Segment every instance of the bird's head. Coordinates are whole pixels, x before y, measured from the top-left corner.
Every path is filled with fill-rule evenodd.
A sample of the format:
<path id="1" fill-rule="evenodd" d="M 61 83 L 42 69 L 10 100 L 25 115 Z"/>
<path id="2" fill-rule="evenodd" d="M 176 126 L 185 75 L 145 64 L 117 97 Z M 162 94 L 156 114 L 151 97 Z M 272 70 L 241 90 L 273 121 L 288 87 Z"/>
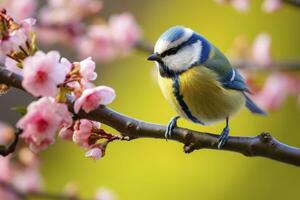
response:
<path id="1" fill-rule="evenodd" d="M 202 48 L 202 42 L 199 38 L 199 35 L 195 34 L 191 29 L 180 26 L 172 27 L 162 34 L 156 43 L 154 49 L 154 53 L 147 59 L 151 61 L 156 61 L 159 65 L 160 69 L 162 66 L 164 71 L 167 70 L 173 73 L 180 73 L 185 71 L 195 64 L 200 60 Z"/>

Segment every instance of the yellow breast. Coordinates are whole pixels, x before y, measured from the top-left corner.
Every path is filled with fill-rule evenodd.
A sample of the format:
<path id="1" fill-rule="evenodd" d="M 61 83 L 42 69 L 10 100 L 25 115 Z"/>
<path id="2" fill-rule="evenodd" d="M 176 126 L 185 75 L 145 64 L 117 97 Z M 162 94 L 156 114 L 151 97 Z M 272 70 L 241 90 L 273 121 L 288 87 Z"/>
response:
<path id="1" fill-rule="evenodd" d="M 214 72 L 204 67 L 198 66 L 192 68 L 178 76 L 179 94 L 186 105 L 189 113 L 187 114 L 186 108 L 183 108 L 183 103 L 178 101 L 178 95 L 174 91 L 174 81 L 170 78 L 166 78 L 159 76 L 158 81 L 163 94 L 168 101 L 180 116 L 192 121 L 190 115 L 207 124 L 224 119 L 233 115 L 245 104 L 245 100 L 244 96 L 240 91 L 228 89 L 224 89 L 221 84 L 217 80 L 217 76 Z"/>

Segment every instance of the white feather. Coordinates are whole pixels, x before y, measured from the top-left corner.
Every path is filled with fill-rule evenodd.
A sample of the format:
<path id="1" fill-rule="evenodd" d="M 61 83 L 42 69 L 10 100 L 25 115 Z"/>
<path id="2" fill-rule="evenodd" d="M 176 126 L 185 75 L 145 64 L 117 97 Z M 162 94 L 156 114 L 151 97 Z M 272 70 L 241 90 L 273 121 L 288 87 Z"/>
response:
<path id="1" fill-rule="evenodd" d="M 233 72 L 231 79 L 229 80 L 232 81 L 235 79 L 236 73 L 234 69 L 232 69 L 232 73 Z"/>
<path id="2" fill-rule="evenodd" d="M 172 70 L 175 71 L 182 71 L 186 70 L 190 67 L 196 62 L 200 59 L 202 48 L 202 43 L 200 40 L 195 43 L 186 47 L 181 50 L 179 50 L 176 54 L 168 56 L 165 56 L 163 59 L 164 64 Z"/>

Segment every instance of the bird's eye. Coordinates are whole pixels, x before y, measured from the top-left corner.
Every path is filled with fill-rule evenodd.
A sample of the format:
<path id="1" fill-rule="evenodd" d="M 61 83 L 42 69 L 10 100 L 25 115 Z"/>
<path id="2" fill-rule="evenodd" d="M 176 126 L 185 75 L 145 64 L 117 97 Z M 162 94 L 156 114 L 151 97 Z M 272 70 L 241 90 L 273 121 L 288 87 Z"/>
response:
<path id="1" fill-rule="evenodd" d="M 170 55 L 173 55 L 177 53 L 178 49 L 179 48 L 172 48 L 166 51 L 161 54 L 162 57 Z"/>

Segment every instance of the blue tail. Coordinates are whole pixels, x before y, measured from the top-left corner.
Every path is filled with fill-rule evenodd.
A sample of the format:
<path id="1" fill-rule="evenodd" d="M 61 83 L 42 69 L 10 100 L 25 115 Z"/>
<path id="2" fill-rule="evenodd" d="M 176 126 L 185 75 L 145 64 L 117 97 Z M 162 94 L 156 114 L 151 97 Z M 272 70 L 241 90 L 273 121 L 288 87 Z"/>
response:
<path id="1" fill-rule="evenodd" d="M 246 99 L 246 107 L 253 113 L 262 115 L 266 115 L 267 113 L 257 106 L 245 93 L 244 95 Z"/>

